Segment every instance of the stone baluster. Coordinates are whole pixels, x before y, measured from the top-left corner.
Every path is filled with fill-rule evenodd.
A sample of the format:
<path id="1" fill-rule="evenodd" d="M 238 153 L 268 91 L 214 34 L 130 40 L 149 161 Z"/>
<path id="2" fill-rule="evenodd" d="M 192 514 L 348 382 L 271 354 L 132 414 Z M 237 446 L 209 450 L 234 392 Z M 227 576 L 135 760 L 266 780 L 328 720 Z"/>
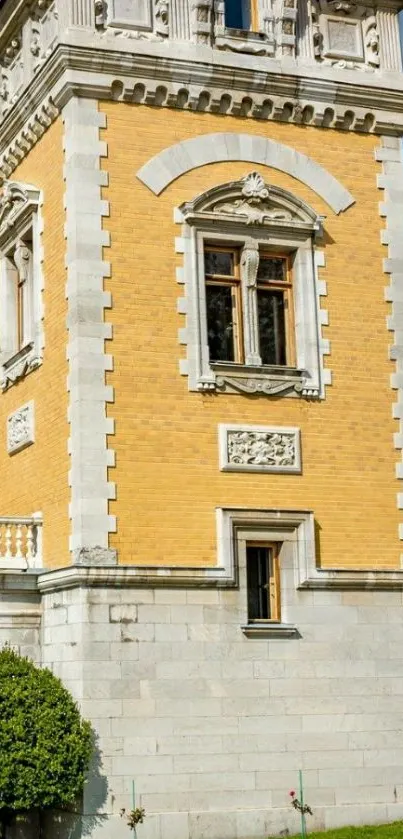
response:
<path id="1" fill-rule="evenodd" d="M 33 562 L 34 554 L 34 544 L 33 525 L 28 523 L 26 534 L 26 549 L 25 554 L 27 561 L 28 566 L 31 567 Z"/>
<path id="2" fill-rule="evenodd" d="M 15 532 L 15 559 L 22 559 L 23 557 L 22 547 L 23 541 L 22 532 L 22 528 L 20 524 L 17 524 Z"/>
<path id="3" fill-rule="evenodd" d="M 5 546 L 4 559 L 8 560 L 12 560 L 12 531 L 11 526 L 8 522 L 5 529 Z"/>

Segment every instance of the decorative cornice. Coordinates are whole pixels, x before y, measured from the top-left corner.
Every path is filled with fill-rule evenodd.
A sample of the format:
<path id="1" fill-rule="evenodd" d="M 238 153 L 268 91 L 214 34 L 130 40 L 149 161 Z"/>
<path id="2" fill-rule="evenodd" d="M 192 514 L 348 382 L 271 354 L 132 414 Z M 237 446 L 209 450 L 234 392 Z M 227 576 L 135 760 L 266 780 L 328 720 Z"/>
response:
<path id="1" fill-rule="evenodd" d="M 73 566 L 47 572 L 38 578 L 38 587 L 42 594 L 73 588 L 97 588 L 101 587 L 126 588 L 157 588 L 161 587 L 178 588 L 184 587 L 221 588 L 234 588 L 237 584 L 235 573 L 229 573 L 228 569 L 220 567 L 188 568 L 184 567 L 180 568 L 171 566 L 161 567 L 134 566 L 94 567 Z"/>
<path id="2" fill-rule="evenodd" d="M 2 123 L 0 145 L 1 177 L 8 177 L 72 96 L 118 100 L 156 106 L 232 115 L 364 132 L 399 135 L 403 133 L 403 75 L 396 73 L 367 76 L 364 84 L 358 84 L 355 72 L 322 68 L 319 77 L 317 69 L 290 59 L 282 61 L 266 58 L 260 68 L 253 57 L 243 56 L 241 65 L 236 55 L 216 53 L 214 64 L 210 48 L 181 43 L 181 57 L 177 59 L 177 51 L 158 43 L 136 42 L 133 54 L 133 43 L 123 39 L 116 51 L 100 40 L 94 49 L 94 34 L 89 41 L 84 32 L 79 34 L 83 45 L 59 43 L 47 60 L 37 71 L 28 88 L 19 96 L 18 104 L 12 107 Z"/>
<path id="3" fill-rule="evenodd" d="M 0 182 L 2 183 L 11 175 L 33 147 L 58 116 L 59 112 L 51 97 L 48 97 L 31 116 L 20 130 L 0 157 Z"/>

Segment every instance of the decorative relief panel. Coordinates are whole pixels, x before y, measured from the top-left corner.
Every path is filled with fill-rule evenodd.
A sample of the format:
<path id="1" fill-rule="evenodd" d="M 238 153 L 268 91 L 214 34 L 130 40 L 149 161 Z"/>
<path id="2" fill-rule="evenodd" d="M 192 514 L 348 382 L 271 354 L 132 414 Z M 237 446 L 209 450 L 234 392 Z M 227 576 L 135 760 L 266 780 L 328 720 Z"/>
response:
<path id="1" fill-rule="evenodd" d="M 220 471 L 239 471 L 285 473 L 301 473 L 300 432 L 298 428 L 261 426 L 241 426 L 219 425 Z"/>
<path id="2" fill-rule="evenodd" d="M 108 7 L 108 22 L 110 26 L 126 28 L 152 30 L 152 13 L 151 0 L 109 0 Z"/>
<path id="3" fill-rule="evenodd" d="M 13 454 L 34 443 L 35 439 L 34 430 L 34 402 L 30 401 L 9 416 L 7 420 L 7 448 L 9 455 Z"/>
<path id="4" fill-rule="evenodd" d="M 317 60 L 322 63 L 335 66 L 340 68 L 359 69 L 366 71 L 373 71 L 380 66 L 379 47 L 379 33 L 374 8 L 348 0 L 313 0 L 312 7 L 312 26 L 314 53 Z"/>

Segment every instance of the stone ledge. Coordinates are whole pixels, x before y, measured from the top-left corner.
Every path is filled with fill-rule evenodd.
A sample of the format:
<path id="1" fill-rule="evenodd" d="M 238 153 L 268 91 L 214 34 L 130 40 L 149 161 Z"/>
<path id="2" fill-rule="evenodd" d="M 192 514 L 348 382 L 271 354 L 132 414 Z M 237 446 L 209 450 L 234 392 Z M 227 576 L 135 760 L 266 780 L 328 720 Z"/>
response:
<path id="1" fill-rule="evenodd" d="M 258 623 L 243 625 L 241 627 L 243 633 L 249 638 L 297 638 L 301 637 L 299 632 L 296 626 L 292 624 L 274 623 L 263 623 Z"/>
<path id="2" fill-rule="evenodd" d="M 382 590 L 399 591 L 403 590 L 403 570 L 359 569 L 315 569 L 314 574 L 299 582 L 297 586 L 298 590 L 322 590 L 326 589 L 331 590 Z"/>

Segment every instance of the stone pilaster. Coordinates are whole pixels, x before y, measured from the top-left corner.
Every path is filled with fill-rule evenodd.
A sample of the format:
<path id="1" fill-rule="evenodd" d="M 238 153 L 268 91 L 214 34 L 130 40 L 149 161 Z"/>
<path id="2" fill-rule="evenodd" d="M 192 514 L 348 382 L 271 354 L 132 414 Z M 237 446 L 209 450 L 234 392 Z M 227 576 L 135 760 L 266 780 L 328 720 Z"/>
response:
<path id="1" fill-rule="evenodd" d="M 71 491 L 70 515 L 71 523 L 70 548 L 75 562 L 86 564 L 110 564 L 116 561 L 115 553 L 109 550 L 109 533 L 115 529 L 115 518 L 108 514 L 108 503 L 115 493 L 115 485 L 108 482 L 108 467 L 114 466 L 114 452 L 107 448 L 107 435 L 114 433 L 114 421 L 106 417 L 106 404 L 113 401 L 113 389 L 105 385 L 105 371 L 112 369 L 112 356 L 105 354 L 105 339 L 112 338 L 111 326 L 104 321 L 104 309 L 111 305 L 110 295 L 103 290 L 104 277 L 109 275 L 111 265 L 103 260 L 103 247 L 109 245 L 109 234 L 102 229 L 102 218 L 109 212 L 108 203 L 102 200 L 101 188 L 107 184 L 107 173 L 100 170 L 100 159 L 106 152 L 105 144 L 100 141 L 99 130 L 105 123 L 105 116 L 99 113 L 96 101 L 73 98 L 63 111 L 65 134 L 65 154 L 68 324 L 69 337 L 67 353 L 69 364 L 68 380 L 70 437 L 69 450 L 71 461 L 69 480 Z"/>

